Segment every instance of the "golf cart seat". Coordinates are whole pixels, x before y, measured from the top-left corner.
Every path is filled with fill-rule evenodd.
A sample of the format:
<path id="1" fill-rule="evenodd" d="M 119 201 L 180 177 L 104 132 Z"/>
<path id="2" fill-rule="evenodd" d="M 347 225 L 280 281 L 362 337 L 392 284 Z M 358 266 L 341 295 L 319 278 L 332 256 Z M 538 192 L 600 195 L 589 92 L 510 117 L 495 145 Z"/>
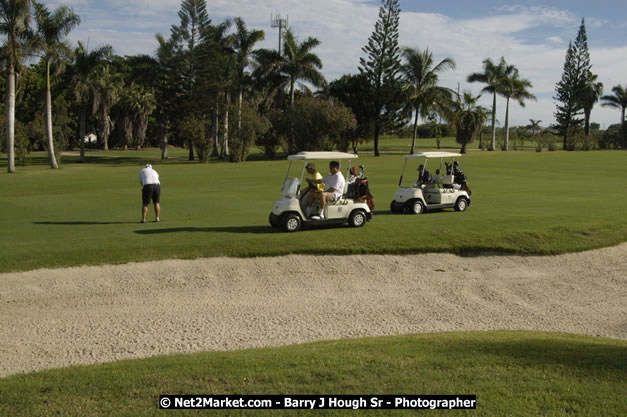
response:
<path id="1" fill-rule="evenodd" d="M 436 184 L 448 185 L 452 185 L 454 181 L 454 176 L 452 175 L 434 175 L 433 178 L 433 183 Z"/>

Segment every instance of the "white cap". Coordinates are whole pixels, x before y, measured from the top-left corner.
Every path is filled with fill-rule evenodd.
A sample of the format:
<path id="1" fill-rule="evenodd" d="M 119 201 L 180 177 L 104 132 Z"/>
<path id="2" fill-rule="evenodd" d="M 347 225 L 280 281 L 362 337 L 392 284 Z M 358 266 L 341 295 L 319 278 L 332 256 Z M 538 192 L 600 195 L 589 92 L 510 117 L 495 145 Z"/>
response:
<path id="1" fill-rule="evenodd" d="M 146 164 L 147 169 L 148 168 L 152 168 L 152 165 L 150 164 Z"/>

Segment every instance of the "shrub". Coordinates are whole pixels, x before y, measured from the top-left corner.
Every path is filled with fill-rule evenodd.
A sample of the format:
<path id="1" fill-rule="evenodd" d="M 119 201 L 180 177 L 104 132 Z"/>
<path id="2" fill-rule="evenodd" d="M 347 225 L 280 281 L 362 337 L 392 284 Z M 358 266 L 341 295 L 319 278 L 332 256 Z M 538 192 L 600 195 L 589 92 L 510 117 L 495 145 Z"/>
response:
<path id="1" fill-rule="evenodd" d="M 621 145 L 621 128 L 620 124 L 613 124 L 608 127 L 608 129 L 603 132 L 599 139 L 599 147 L 602 149 L 618 149 Z"/>
<path id="2" fill-rule="evenodd" d="M 229 157 L 231 162 L 238 162 L 245 161 L 250 151 L 251 146 L 255 144 L 258 136 L 262 136 L 268 132 L 272 126 L 268 118 L 259 114 L 254 107 L 248 101 L 243 101 L 241 111 L 241 125 L 237 121 L 238 107 L 236 103 L 232 106 L 231 111 L 234 117 L 230 118 L 230 130 L 233 134 L 230 139 L 230 153 Z"/>
<path id="3" fill-rule="evenodd" d="M 177 127 L 177 133 L 179 137 L 184 138 L 186 143 L 191 141 L 197 154 L 200 162 L 207 162 L 209 157 L 209 152 L 211 145 L 211 141 L 207 134 L 207 122 L 202 118 L 193 115 L 185 117 Z"/>
<path id="4" fill-rule="evenodd" d="M 288 119 L 294 130 L 294 152 L 330 150 L 334 147 L 341 151 L 347 151 L 351 145 L 356 134 L 357 123 L 351 110 L 340 103 L 333 104 L 328 101 L 310 97 L 303 97 L 296 102 L 295 106 L 286 113 Z"/>
<path id="5" fill-rule="evenodd" d="M 271 159 L 275 158 L 277 152 L 277 148 L 280 146 L 286 147 L 285 145 L 287 142 L 286 132 L 288 132 L 288 128 L 283 125 L 288 122 L 287 121 L 283 111 L 276 109 L 274 109 L 268 112 L 267 118 L 270 124 L 269 129 L 265 132 L 261 134 L 258 134 L 255 143 L 259 148 L 261 148 L 266 156 Z"/>

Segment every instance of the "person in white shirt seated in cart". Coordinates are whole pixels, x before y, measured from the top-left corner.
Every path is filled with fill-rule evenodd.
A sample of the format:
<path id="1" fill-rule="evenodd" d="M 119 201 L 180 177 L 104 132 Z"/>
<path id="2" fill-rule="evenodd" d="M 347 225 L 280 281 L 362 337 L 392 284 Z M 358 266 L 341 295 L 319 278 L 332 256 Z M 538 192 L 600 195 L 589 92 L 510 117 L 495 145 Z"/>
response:
<path id="1" fill-rule="evenodd" d="M 336 161 L 331 161 L 329 165 L 330 169 L 330 174 L 319 180 L 307 179 L 308 183 L 313 185 L 324 183 L 324 188 L 322 192 L 310 192 L 307 199 L 307 207 L 311 207 L 313 201 L 319 198 L 321 210 L 319 218 L 324 220 L 324 211 L 327 202 L 331 202 L 338 201 L 342 196 L 345 186 L 345 179 L 340 170 L 340 164 Z M 317 219 L 318 216 L 313 216 L 312 219 Z"/>

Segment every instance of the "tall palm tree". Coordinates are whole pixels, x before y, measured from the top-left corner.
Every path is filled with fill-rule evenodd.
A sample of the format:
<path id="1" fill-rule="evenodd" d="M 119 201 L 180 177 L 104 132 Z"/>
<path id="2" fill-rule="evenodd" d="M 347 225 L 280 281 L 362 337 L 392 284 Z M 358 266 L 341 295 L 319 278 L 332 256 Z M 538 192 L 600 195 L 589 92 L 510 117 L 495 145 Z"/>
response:
<path id="1" fill-rule="evenodd" d="M 463 98 L 459 97 L 453 108 L 453 113 L 447 117 L 453 120 L 456 128 L 456 139 L 458 143 L 462 145 L 460 153 L 466 153 L 467 144 L 473 142 L 477 134 L 482 128 L 488 118 L 487 109 L 477 104 L 481 95 L 473 97 L 470 92 L 463 92 Z"/>
<path id="2" fill-rule="evenodd" d="M 70 45 L 65 39 L 74 28 L 80 24 L 80 17 L 73 12 L 72 8 L 65 6 L 58 7 L 54 12 L 50 12 L 45 6 L 37 2 L 34 2 L 35 12 L 35 18 L 38 27 L 36 39 L 36 47 L 39 51 L 46 65 L 46 125 L 48 144 L 48 150 L 51 167 L 55 169 L 59 167 L 55 158 L 52 128 L 52 105 L 51 90 L 50 69 L 52 64 L 61 65 L 63 61 L 70 58 L 72 51 Z"/>
<path id="3" fill-rule="evenodd" d="M 233 39 L 233 45 L 236 56 L 236 82 L 238 89 L 238 129 L 241 129 L 241 112 L 243 96 L 243 90 L 246 80 L 246 70 L 249 66 L 250 60 L 254 45 L 258 42 L 264 39 L 265 35 L 263 30 L 254 30 L 248 31 L 245 22 L 239 17 L 234 20 L 236 29 Z"/>
<path id="4" fill-rule="evenodd" d="M 522 108 L 525 106 L 525 100 L 536 100 L 536 97 L 527 90 L 532 87 L 532 83 L 529 80 L 520 78 L 519 70 L 514 65 L 507 65 L 505 68 L 503 81 L 501 87 L 497 92 L 506 98 L 505 131 L 503 150 L 507 151 L 509 142 L 509 107 L 510 99 L 516 100 Z"/>
<path id="5" fill-rule="evenodd" d="M 121 75 L 117 73 L 110 73 L 109 66 L 104 66 L 97 75 L 96 84 L 96 89 L 97 93 L 95 97 L 96 101 L 96 106 L 99 110 L 100 116 L 100 132 L 103 142 L 103 150 L 108 150 L 108 140 L 111 129 L 110 111 L 113 105 L 117 103 L 123 83 Z"/>
<path id="6" fill-rule="evenodd" d="M 308 82 L 317 87 L 322 87 L 326 82 L 324 77 L 320 71 L 322 68 L 322 63 L 319 57 L 311 51 L 321 43 L 318 39 L 311 37 L 300 43 L 295 38 L 291 30 L 287 29 L 284 36 L 283 60 L 280 71 L 286 76 L 289 81 L 289 94 L 291 107 L 294 107 L 295 97 L 295 86 L 297 82 L 302 81 Z M 291 153 L 294 140 L 292 132 L 288 137 L 288 153 Z"/>
<path id="7" fill-rule="evenodd" d="M 79 138 L 80 144 L 80 162 L 85 162 L 85 144 L 84 140 L 86 132 L 86 121 L 88 108 L 90 101 L 92 104 L 90 114 L 93 115 L 96 111 L 95 102 L 96 88 L 92 74 L 96 67 L 112 54 L 112 50 L 111 46 L 104 46 L 89 52 L 84 44 L 79 41 L 77 47 L 74 51 L 74 60 L 72 81 L 74 84 L 74 93 L 80 109 L 80 134 Z"/>
<path id="8" fill-rule="evenodd" d="M 597 81 L 598 75 L 591 72 L 589 72 L 585 85 L 580 93 L 580 98 L 584 111 L 584 125 L 585 135 L 588 136 L 590 128 L 590 117 L 593 106 L 599 99 L 603 92 L 603 84 Z"/>
<path id="9" fill-rule="evenodd" d="M 3 48 L 3 54 L 6 58 L 7 92 L 6 116 L 7 120 L 7 141 L 8 173 L 15 173 L 14 133 L 15 129 L 15 103 L 16 93 L 15 88 L 16 72 L 20 70 L 23 54 L 30 32 L 30 21 L 32 0 L 0 0 L 0 34 L 7 36 Z"/>
<path id="10" fill-rule="evenodd" d="M 284 36 L 283 62 L 281 66 L 281 72 L 289 78 L 289 85 L 290 103 L 293 107 L 295 98 L 295 84 L 300 81 L 308 82 L 312 84 L 316 87 L 322 87 L 326 82 L 320 70 L 322 69 L 322 63 L 319 57 L 310 51 L 321 44 L 318 39 L 311 37 L 300 43 L 295 38 L 291 30 L 287 30 Z"/>
<path id="11" fill-rule="evenodd" d="M 493 97 L 492 112 L 491 120 L 492 120 L 491 126 L 492 130 L 491 143 L 489 150 L 494 151 L 495 150 L 496 126 L 496 96 L 501 87 L 505 76 L 506 64 L 504 57 L 501 57 L 500 63 L 496 64 L 489 58 L 485 59 L 483 63 L 484 68 L 482 73 L 471 73 L 467 78 L 467 82 L 480 82 L 487 85 L 481 90 L 484 92 L 491 93 Z"/>
<path id="12" fill-rule="evenodd" d="M 402 50 L 402 55 L 406 62 L 403 66 L 401 70 L 404 76 L 404 90 L 407 94 L 408 106 L 407 113 L 414 112 L 414 127 L 413 136 L 410 154 L 414 153 L 417 134 L 418 116 L 426 118 L 437 105 L 450 99 L 452 92 L 450 89 L 438 86 L 438 74 L 448 69 L 455 69 L 456 65 L 453 58 L 447 57 L 434 66 L 434 61 L 432 52 L 427 49 L 423 51 L 412 48 L 406 48 Z"/>
<path id="13" fill-rule="evenodd" d="M 216 26 L 214 26 L 208 31 L 207 44 L 211 51 L 211 59 L 216 82 L 213 88 L 215 92 L 215 105 L 213 110 L 214 116 L 214 138 L 211 156 L 218 156 L 222 158 L 229 155 L 228 136 L 228 118 L 229 114 L 228 109 L 230 101 L 230 92 L 232 87 L 235 58 L 234 41 L 234 36 L 228 33 L 233 21 L 229 19 Z M 223 126 L 222 141 L 219 140 L 220 111 L 222 98 L 224 98 L 225 104 L 225 109 L 223 119 Z M 217 149 L 219 141 L 221 144 L 221 149 Z"/>
<path id="14" fill-rule="evenodd" d="M 621 111 L 621 131 L 623 144 L 623 148 L 627 150 L 627 136 L 625 132 L 625 110 L 627 107 L 627 85 L 624 87 L 620 85 L 617 85 L 612 88 L 613 95 L 605 95 L 601 97 L 602 105 L 604 107 L 610 107 L 622 110 Z"/>

